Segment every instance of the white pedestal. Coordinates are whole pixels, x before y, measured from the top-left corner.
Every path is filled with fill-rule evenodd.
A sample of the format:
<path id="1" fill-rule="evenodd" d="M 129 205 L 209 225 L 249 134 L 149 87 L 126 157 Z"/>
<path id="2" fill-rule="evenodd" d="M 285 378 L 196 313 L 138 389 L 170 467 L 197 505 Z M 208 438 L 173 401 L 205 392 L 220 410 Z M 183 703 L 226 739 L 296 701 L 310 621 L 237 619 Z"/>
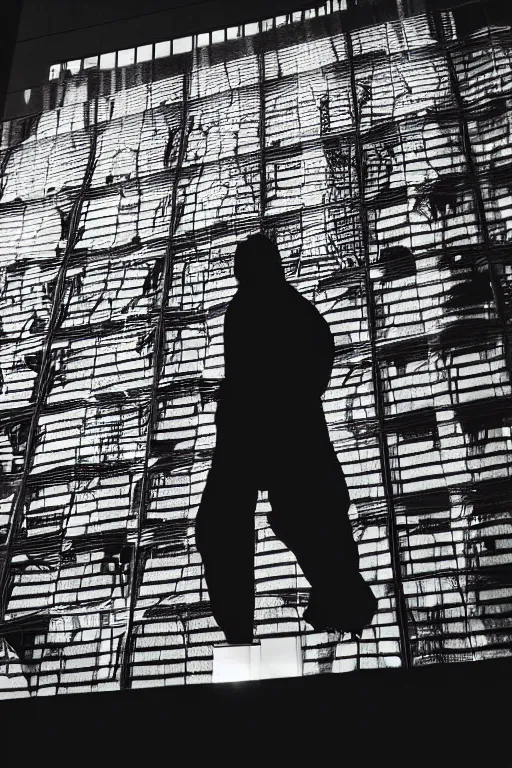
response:
<path id="1" fill-rule="evenodd" d="M 214 646 L 213 653 L 213 682 L 230 682 L 256 680 L 260 679 L 260 644 L 253 644 L 251 645 L 236 645 Z"/>
<path id="2" fill-rule="evenodd" d="M 261 639 L 260 679 L 265 679 L 302 676 L 303 671 L 301 642 L 300 637 L 291 637 L 273 638 Z"/>
<path id="3" fill-rule="evenodd" d="M 299 637 L 284 637 L 263 639 L 259 642 L 251 645 L 232 645 L 214 646 L 213 661 L 213 682 L 230 682 L 280 678 L 301 676 L 303 671 L 301 643 Z"/>

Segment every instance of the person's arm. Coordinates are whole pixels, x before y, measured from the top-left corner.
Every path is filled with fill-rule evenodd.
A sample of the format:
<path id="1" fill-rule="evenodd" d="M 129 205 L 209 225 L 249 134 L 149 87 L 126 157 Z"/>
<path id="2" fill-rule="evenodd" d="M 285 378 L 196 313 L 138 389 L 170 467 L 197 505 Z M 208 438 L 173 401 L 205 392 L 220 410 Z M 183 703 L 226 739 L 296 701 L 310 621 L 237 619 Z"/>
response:
<path id="1" fill-rule="evenodd" d="M 224 358 L 224 377 L 220 385 L 218 392 L 218 400 L 222 401 L 229 395 L 230 385 L 232 378 L 233 363 L 232 363 L 234 352 L 234 341 L 231 330 L 231 305 L 229 305 L 224 317 L 223 330 Z"/>
<path id="2" fill-rule="evenodd" d="M 223 397 L 233 395 L 236 388 L 236 380 L 239 378 L 238 373 L 238 369 L 240 365 L 239 355 L 240 351 L 240 334 L 242 334 L 240 313 L 234 305 L 230 304 L 224 317 L 224 379 L 222 383 Z"/>
<path id="3" fill-rule="evenodd" d="M 314 305 L 308 302 L 308 311 L 304 318 L 302 352 L 303 380 L 305 392 L 316 397 L 322 397 L 328 386 L 332 372 L 335 351 L 334 338 L 327 322 Z"/>
<path id="4" fill-rule="evenodd" d="M 315 345 L 315 352 L 318 374 L 317 378 L 319 391 L 321 396 L 324 394 L 328 387 L 331 376 L 334 363 L 335 349 L 334 337 L 327 322 L 324 317 L 318 313 L 319 327 L 317 341 Z"/>
<path id="5" fill-rule="evenodd" d="M 228 398 L 233 399 L 244 395 L 254 362 L 251 357 L 254 352 L 254 344 L 251 323 L 247 322 L 247 313 L 243 305 L 235 298 L 227 309 L 224 320 L 223 334 L 224 350 L 224 377 L 218 395 L 223 399 Z"/>

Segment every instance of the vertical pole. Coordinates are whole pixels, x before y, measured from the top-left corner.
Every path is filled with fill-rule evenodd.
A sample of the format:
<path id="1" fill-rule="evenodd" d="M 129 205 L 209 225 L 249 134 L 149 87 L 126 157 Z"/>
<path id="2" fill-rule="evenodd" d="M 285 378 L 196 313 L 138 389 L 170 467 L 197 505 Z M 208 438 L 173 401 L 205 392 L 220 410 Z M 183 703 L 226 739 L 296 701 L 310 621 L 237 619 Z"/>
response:
<path id="1" fill-rule="evenodd" d="M 445 52 L 449 73 L 451 87 L 457 107 L 458 119 L 463 151 L 475 203 L 476 212 L 479 228 L 482 234 L 483 248 L 487 265 L 497 317 L 503 326 L 503 337 L 507 367 L 510 375 L 512 376 L 512 351 L 511 340 L 508 332 L 507 313 L 505 305 L 503 288 L 490 252 L 493 246 L 489 236 L 488 225 L 482 193 L 478 178 L 471 142 L 466 115 L 466 110 L 460 90 L 456 71 L 450 50 L 445 45 Z M 438 28 L 442 28 L 440 20 L 437 21 Z"/>
<path id="2" fill-rule="evenodd" d="M 23 518 L 27 485 L 36 449 L 39 418 L 49 391 L 52 367 L 52 347 L 55 334 L 61 323 L 68 263 L 75 247 L 79 240 L 79 226 L 83 204 L 91 183 L 96 162 L 97 132 L 97 100 L 95 106 L 94 124 L 90 128 L 90 144 L 88 161 L 81 186 L 71 207 L 69 230 L 65 249 L 58 270 L 45 342 L 42 351 L 41 366 L 35 383 L 36 395 L 27 438 L 24 464 L 21 478 L 14 498 L 6 541 L 0 553 L 0 621 L 4 619 L 8 600 L 8 588 L 12 552 Z"/>
<path id="3" fill-rule="evenodd" d="M 363 259 L 368 312 L 368 322 L 372 363 L 372 371 L 376 413 L 379 433 L 380 462 L 387 507 L 388 533 L 390 545 L 391 563 L 396 600 L 398 627 L 399 625 L 401 653 L 406 667 L 411 666 L 412 660 L 407 625 L 407 607 L 402 583 L 400 563 L 400 551 L 394 504 L 394 498 L 385 425 L 385 415 L 383 391 L 376 346 L 376 313 L 374 304 L 373 287 L 370 275 L 369 242 L 369 227 L 367 213 L 364 201 L 363 159 L 360 126 L 360 118 L 351 38 L 349 33 L 345 34 L 350 70 L 351 91 L 354 114 L 355 130 L 355 148 L 357 173 L 359 212 L 361 222 L 363 245 Z"/>
<path id="4" fill-rule="evenodd" d="M 182 109 L 178 156 L 172 180 L 171 203 L 171 213 L 167 248 L 165 253 L 160 310 L 155 329 L 153 359 L 153 375 L 144 461 L 135 537 L 130 566 L 130 580 L 127 624 L 121 648 L 121 689 L 131 688 L 130 663 L 134 642 L 133 630 L 135 609 L 139 588 L 142 581 L 144 560 L 143 555 L 142 536 L 146 520 L 146 505 L 150 487 L 149 465 L 151 445 L 158 417 L 158 389 L 161 371 L 164 363 L 166 326 L 165 316 L 172 277 L 174 249 L 174 236 L 179 222 L 177 201 L 178 187 L 188 136 L 188 115 L 191 72 L 186 72 L 183 77 Z"/>
<path id="5" fill-rule="evenodd" d="M 258 60 L 259 86 L 260 105 L 259 116 L 259 126 L 258 131 L 260 146 L 260 157 L 259 161 L 260 171 L 260 208 L 259 212 L 260 228 L 263 232 L 264 224 L 264 218 L 266 210 L 267 200 L 266 177 L 266 133 L 265 120 L 266 116 L 265 111 L 265 58 L 264 53 L 261 49 L 257 54 Z M 262 26 L 260 21 L 260 30 L 261 32 Z"/>

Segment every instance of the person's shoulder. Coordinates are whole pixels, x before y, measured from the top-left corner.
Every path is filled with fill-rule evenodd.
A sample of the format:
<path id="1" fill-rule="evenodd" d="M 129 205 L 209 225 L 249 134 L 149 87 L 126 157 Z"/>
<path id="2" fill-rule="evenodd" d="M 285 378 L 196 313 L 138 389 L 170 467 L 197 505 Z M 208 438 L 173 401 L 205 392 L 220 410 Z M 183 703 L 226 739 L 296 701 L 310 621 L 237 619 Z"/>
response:
<path id="1" fill-rule="evenodd" d="M 233 319 L 237 319 L 237 321 L 246 314 L 250 314 L 253 308 L 254 301 L 252 300 L 250 295 L 242 290 L 238 289 L 229 302 L 225 312 L 225 321 L 229 321 Z"/>
<path id="2" fill-rule="evenodd" d="M 285 284 L 285 291 L 287 292 L 287 296 L 289 300 L 294 301 L 298 306 L 305 307 L 310 304 L 309 300 L 294 286 L 290 283 L 286 281 Z"/>
<path id="3" fill-rule="evenodd" d="M 312 316 L 319 317 L 323 317 L 313 301 L 309 299 L 305 296 L 296 288 L 288 283 L 287 284 L 290 290 L 290 296 L 292 296 L 292 300 L 305 312 Z"/>
<path id="4" fill-rule="evenodd" d="M 330 325 L 327 319 L 313 301 L 304 296 L 298 291 L 296 291 L 301 302 L 301 314 L 310 327 L 316 328 L 316 332 L 323 336 L 331 338 L 332 336 Z"/>
<path id="5" fill-rule="evenodd" d="M 226 314 L 231 313 L 239 307 L 244 304 L 244 298 L 242 293 L 239 288 L 233 295 L 227 305 Z"/>
<path id="6" fill-rule="evenodd" d="M 237 314 L 237 310 L 238 304 L 237 295 L 236 292 L 228 303 L 224 315 L 224 323 L 229 323 L 232 317 Z"/>

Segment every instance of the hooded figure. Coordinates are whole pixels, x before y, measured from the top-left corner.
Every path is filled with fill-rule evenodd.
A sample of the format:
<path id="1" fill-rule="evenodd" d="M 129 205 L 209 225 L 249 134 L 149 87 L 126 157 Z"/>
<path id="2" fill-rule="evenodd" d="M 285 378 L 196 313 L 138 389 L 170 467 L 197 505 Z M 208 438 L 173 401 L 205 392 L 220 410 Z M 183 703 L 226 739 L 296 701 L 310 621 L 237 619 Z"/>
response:
<path id="1" fill-rule="evenodd" d="M 224 333 L 225 377 L 220 389 L 216 417 L 217 443 L 196 521 L 196 544 L 203 561 L 213 615 L 230 643 L 251 643 L 253 639 L 254 609 L 254 514 L 259 490 L 267 490 L 271 509 L 269 523 L 276 536 L 292 551 L 312 588 L 304 619 L 316 630 L 337 630 L 360 634 L 373 618 L 377 600 L 359 572 L 358 552 L 348 515 L 350 499 L 345 479 L 329 437 L 321 399 L 329 383 L 334 359 L 334 341 L 328 324 L 315 307 L 286 281 L 277 247 L 261 233 L 241 242 L 236 249 L 234 271 L 239 287 L 225 314 Z"/>

